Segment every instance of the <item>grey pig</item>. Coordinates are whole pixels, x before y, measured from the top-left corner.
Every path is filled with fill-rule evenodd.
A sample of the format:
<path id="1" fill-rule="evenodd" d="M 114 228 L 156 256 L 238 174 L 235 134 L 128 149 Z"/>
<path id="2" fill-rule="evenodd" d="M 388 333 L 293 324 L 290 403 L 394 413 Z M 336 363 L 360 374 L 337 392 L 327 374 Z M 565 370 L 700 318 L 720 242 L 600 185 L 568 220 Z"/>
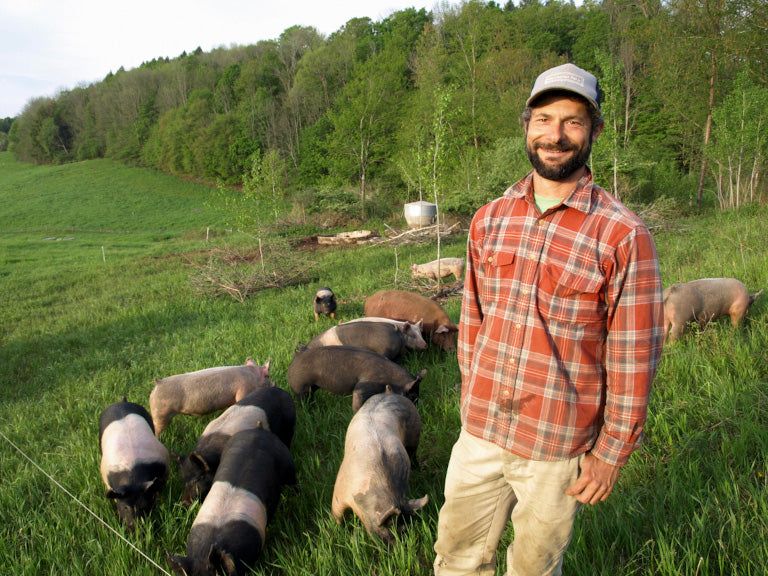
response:
<path id="1" fill-rule="evenodd" d="M 102 478 L 107 487 L 106 497 L 115 501 L 119 517 L 128 525 L 129 529 L 134 530 L 136 517 L 144 515 L 153 507 L 157 494 L 163 489 L 169 474 L 169 452 L 155 437 L 151 417 L 144 407 L 135 403 L 127 402 L 124 396 L 122 401 L 108 406 L 101 414 L 99 419 L 100 449 L 102 457 L 100 468 Z"/>
<path id="2" fill-rule="evenodd" d="M 743 283 L 733 278 L 706 278 L 670 286 L 664 290 L 663 295 L 665 340 L 674 341 L 682 335 L 688 322 L 696 322 L 702 327 L 713 320 L 726 315 L 730 316 L 732 327 L 737 327 L 757 297 L 761 295 L 763 290 L 750 295 Z"/>
<path id="3" fill-rule="evenodd" d="M 406 345 L 409 349 L 420 350 L 426 350 L 428 346 L 422 334 L 423 321 L 413 322 L 395 320 L 390 318 L 378 317 L 361 317 L 339 324 L 343 325 L 361 322 L 379 322 L 388 323 L 398 327 L 405 333 Z"/>
<path id="4" fill-rule="evenodd" d="M 269 376 L 270 360 L 263 366 L 258 366 L 250 356 L 244 365 L 215 367 L 171 376 L 161 379 L 155 379 L 155 386 L 149 397 L 150 409 L 155 427 L 155 433 L 158 437 L 175 415 L 180 413 L 201 416 L 230 406 L 243 398 L 257 388 L 272 386 Z"/>
<path id="5" fill-rule="evenodd" d="M 292 441 L 296 419 L 295 404 L 289 392 L 275 386 L 266 388 L 258 388 L 229 408 L 207 425 L 191 453 L 187 456 L 174 455 L 181 469 L 184 486 L 183 505 L 188 506 L 196 499 L 204 499 L 208 493 L 219 465 L 224 447 L 229 439 L 238 431 L 260 427 L 273 432 L 289 448 Z"/>
<path id="6" fill-rule="evenodd" d="M 406 338 L 403 330 L 394 325 L 385 323 L 354 323 L 334 326 L 322 332 L 312 339 L 304 348 L 308 349 L 317 348 L 321 346 L 341 346 L 346 345 L 362 347 L 378 353 L 392 360 L 398 360 L 406 348 Z"/>
<path id="7" fill-rule="evenodd" d="M 403 367 L 381 355 L 363 348 L 350 346 L 325 346 L 297 352 L 287 370 L 288 385 L 300 400 L 307 398 L 312 391 L 320 389 L 339 395 L 353 394 L 353 410 L 357 411 L 367 398 L 378 392 L 383 392 L 388 384 L 397 394 L 405 394 L 414 401 L 418 396 L 418 385 L 426 373 L 426 368 L 417 376 L 413 376 Z"/>
<path id="8" fill-rule="evenodd" d="M 250 574 L 264 546 L 267 525 L 276 511 L 283 485 L 297 485 L 295 464 L 287 446 L 274 433 L 258 428 L 237 432 L 226 444 L 211 490 L 201 506 L 189 532 L 186 557 L 166 555 L 169 566 L 178 573 L 187 576 L 214 576 L 221 572 L 231 575 L 243 576 Z"/>
<path id="9" fill-rule="evenodd" d="M 337 475 L 332 500 L 332 513 L 339 524 L 342 520 L 346 511 L 350 508 L 359 517 L 369 535 L 379 537 L 387 543 L 393 543 L 391 528 L 394 520 L 400 516 L 407 517 L 424 506 L 428 500 L 428 495 L 416 500 L 408 500 L 406 496 L 410 472 L 410 456 L 414 456 L 420 440 L 421 422 L 417 409 L 411 401 L 401 395 L 382 393 L 370 397 L 351 420 L 346 433 L 344 457 Z"/>
<path id="10" fill-rule="evenodd" d="M 316 322 L 318 321 L 320 315 L 327 315 L 334 319 L 337 306 L 336 297 L 331 289 L 327 287 L 318 289 L 313 299 L 313 309 Z"/>

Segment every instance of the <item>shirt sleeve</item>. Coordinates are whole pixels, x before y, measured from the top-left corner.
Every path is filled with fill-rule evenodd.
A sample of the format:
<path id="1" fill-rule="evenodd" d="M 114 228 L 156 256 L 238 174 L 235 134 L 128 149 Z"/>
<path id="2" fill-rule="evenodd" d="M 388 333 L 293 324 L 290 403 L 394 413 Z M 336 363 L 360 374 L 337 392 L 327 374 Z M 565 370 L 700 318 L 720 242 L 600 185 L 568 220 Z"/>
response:
<path id="1" fill-rule="evenodd" d="M 594 456 L 612 465 L 624 465 L 633 451 L 638 448 L 642 440 L 651 386 L 663 348 L 663 312 L 662 289 L 656 250 L 652 237 L 645 227 L 638 227 L 618 245 L 612 274 L 607 287 L 606 302 L 608 309 L 605 361 L 606 377 L 606 400 L 602 427 L 592 451 Z"/>
<path id="2" fill-rule="evenodd" d="M 483 313 L 479 297 L 479 285 L 478 266 L 480 262 L 480 246 L 477 239 L 477 215 L 471 224 L 467 244 L 466 269 L 457 347 L 457 358 L 462 380 L 462 389 L 461 396 L 462 404 L 467 390 L 472 362 L 472 355 L 476 339 L 483 320 Z"/>

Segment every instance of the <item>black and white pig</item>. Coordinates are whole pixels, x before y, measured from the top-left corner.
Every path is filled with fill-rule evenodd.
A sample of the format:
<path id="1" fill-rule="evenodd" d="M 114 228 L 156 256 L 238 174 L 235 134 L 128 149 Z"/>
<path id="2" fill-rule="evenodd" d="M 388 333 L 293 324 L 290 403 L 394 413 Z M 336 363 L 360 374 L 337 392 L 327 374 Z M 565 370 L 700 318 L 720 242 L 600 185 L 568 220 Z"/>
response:
<path id="1" fill-rule="evenodd" d="M 417 377 L 413 375 L 400 365 L 377 353 L 367 349 L 351 346 L 325 346 L 301 351 L 296 353 L 287 371 L 288 384 L 301 402 L 318 388 L 339 395 L 353 394 L 353 410 L 357 411 L 370 396 L 384 391 L 389 385 L 394 393 L 405 395 L 414 402 L 418 397 L 419 384 L 426 374 L 426 369 L 422 370 Z"/>
<path id="2" fill-rule="evenodd" d="M 292 440 L 296 421 L 296 410 L 294 401 L 289 392 L 278 387 L 258 388 L 229 408 L 207 425 L 189 456 L 175 455 L 181 469 L 184 486 L 183 504 L 188 506 L 196 499 L 204 499 L 208 493 L 219 465 L 224 447 L 229 439 L 236 433 L 240 431 L 259 427 L 272 432 L 289 448 Z"/>
<path id="3" fill-rule="evenodd" d="M 152 419 L 148 412 L 143 406 L 127 401 L 124 396 L 122 401 L 109 406 L 100 414 L 99 427 L 101 459 L 101 475 L 107 487 L 106 497 L 115 501 L 119 517 L 126 523 L 132 531 L 135 527 L 135 519 L 149 512 L 168 479 L 170 460 L 168 450 L 155 437 Z"/>
<path id="4" fill-rule="evenodd" d="M 411 401 L 402 396 L 390 393 L 381 393 L 369 398 L 351 420 L 346 433 L 344 457 L 336 479 L 332 500 L 332 512 L 338 523 L 342 522 L 345 512 L 350 508 L 359 517 L 370 536 L 377 536 L 389 544 L 394 540 L 391 531 L 394 520 L 400 516 L 407 517 L 423 507 L 428 501 L 428 495 L 416 500 L 410 500 L 406 498 L 411 466 L 409 456 L 414 456 L 420 440 L 421 422 L 417 409 Z"/>
<path id="5" fill-rule="evenodd" d="M 356 346 L 374 351 L 394 361 L 398 360 L 405 351 L 407 342 L 404 330 L 392 324 L 384 323 L 373 323 L 358 322 L 349 324 L 341 324 L 330 328 L 317 335 L 305 346 L 306 350 L 323 346 Z"/>
<path id="6" fill-rule="evenodd" d="M 318 321 L 320 315 L 326 315 L 335 318 L 335 314 L 337 307 L 337 301 L 335 295 L 331 289 L 327 287 L 318 289 L 313 299 L 313 307 L 315 320 Z"/>
<path id="7" fill-rule="evenodd" d="M 297 484 L 295 465 L 288 447 L 272 432 L 257 428 L 238 432 L 232 436 L 225 447 L 211 490 L 201 506 L 188 536 L 186 557 L 167 555 L 169 566 L 175 571 L 186 576 L 214 576 L 220 573 L 242 576 L 250 573 L 264 546 L 267 524 L 276 511 L 283 486 Z"/>

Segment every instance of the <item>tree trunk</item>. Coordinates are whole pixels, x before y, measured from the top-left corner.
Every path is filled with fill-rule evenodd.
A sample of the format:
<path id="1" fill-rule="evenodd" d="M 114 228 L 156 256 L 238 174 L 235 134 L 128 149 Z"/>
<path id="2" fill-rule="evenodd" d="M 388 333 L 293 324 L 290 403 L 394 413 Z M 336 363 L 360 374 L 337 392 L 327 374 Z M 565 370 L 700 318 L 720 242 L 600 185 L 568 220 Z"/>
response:
<path id="1" fill-rule="evenodd" d="M 702 152 L 702 158 L 699 182 L 697 190 L 697 209 L 700 214 L 703 207 L 703 190 L 705 182 L 707 164 L 706 149 L 710 140 L 712 120 L 712 112 L 714 107 L 715 93 L 716 67 L 716 59 L 714 54 L 711 54 L 711 62 L 709 84 L 709 95 L 707 116 L 704 133 L 704 138 Z"/>

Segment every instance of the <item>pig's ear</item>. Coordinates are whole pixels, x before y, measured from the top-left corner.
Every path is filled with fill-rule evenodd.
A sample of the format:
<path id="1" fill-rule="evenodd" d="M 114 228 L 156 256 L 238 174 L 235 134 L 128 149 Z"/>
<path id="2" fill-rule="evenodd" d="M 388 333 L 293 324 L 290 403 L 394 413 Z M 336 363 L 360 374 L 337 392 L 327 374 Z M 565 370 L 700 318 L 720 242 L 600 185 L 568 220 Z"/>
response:
<path id="1" fill-rule="evenodd" d="M 193 452 L 189 455 L 188 459 L 201 469 L 204 472 L 209 472 L 210 468 L 205 459 L 201 456 L 195 452 Z"/>
<path id="2" fill-rule="evenodd" d="M 272 361 L 272 358 L 269 358 L 264 366 L 265 372 L 268 376 L 269 373 L 269 369 Z"/>
<path id="3" fill-rule="evenodd" d="M 213 567 L 219 567 L 228 575 L 233 576 L 238 574 L 236 563 L 234 558 L 230 552 L 223 550 L 216 545 L 213 545 L 209 551 L 208 560 L 208 564 Z"/>
<path id="4" fill-rule="evenodd" d="M 175 462 L 180 466 L 182 465 L 186 457 L 182 455 L 174 452 L 175 451 L 170 451 L 170 453 Z"/>
<path id="5" fill-rule="evenodd" d="M 423 380 L 427 373 L 427 369 L 425 368 L 421 370 L 417 376 L 416 381 L 417 382 L 421 382 L 419 381 Z"/>
<path id="6" fill-rule="evenodd" d="M 440 334 L 445 333 L 450 331 L 448 326 L 444 325 L 440 325 L 434 332 L 436 334 Z"/>
<path id="7" fill-rule="evenodd" d="M 415 263 L 411 265 L 411 269 L 415 271 L 416 269 L 417 271 L 417 266 Z"/>
<path id="8" fill-rule="evenodd" d="M 183 576 L 188 576 L 191 572 L 193 567 L 192 562 L 188 557 L 173 556 L 166 552 L 166 560 L 171 570 Z"/>
<path id="9" fill-rule="evenodd" d="M 378 525 L 381 526 L 389 525 L 394 519 L 402 514 L 401 510 L 394 506 L 380 513 L 378 519 Z"/>
<path id="10" fill-rule="evenodd" d="M 408 500 L 407 504 L 409 513 L 414 512 L 423 508 L 427 504 L 428 500 L 428 495 L 424 495 L 421 499 L 414 499 Z"/>
<path id="11" fill-rule="evenodd" d="M 124 488 L 113 489 L 111 488 L 106 491 L 106 498 L 111 499 L 116 499 L 124 497 L 126 494 Z"/>
<path id="12" fill-rule="evenodd" d="M 418 326 L 419 331 L 422 331 L 423 329 L 423 319 L 420 319 L 416 324 L 417 328 Z"/>

